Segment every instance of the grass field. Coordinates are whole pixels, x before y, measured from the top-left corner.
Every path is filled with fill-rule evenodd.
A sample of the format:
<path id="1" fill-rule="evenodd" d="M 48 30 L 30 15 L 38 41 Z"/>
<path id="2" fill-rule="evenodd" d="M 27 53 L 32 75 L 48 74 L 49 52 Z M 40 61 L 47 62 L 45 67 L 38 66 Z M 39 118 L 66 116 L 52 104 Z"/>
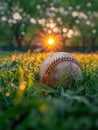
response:
<path id="1" fill-rule="evenodd" d="M 0 130 L 51 130 L 80 130 L 78 129 L 85 130 L 98 130 L 98 53 L 83 54 L 79 53 L 71 53 L 81 62 L 83 69 L 83 79 L 80 81 L 76 81 L 74 85 L 69 86 L 64 92 L 62 88 L 58 90 L 49 87 L 41 83 L 39 77 L 39 67 L 42 62 L 50 53 L 28 53 L 30 52 L 24 53 L 8 53 L 0 52 Z"/>

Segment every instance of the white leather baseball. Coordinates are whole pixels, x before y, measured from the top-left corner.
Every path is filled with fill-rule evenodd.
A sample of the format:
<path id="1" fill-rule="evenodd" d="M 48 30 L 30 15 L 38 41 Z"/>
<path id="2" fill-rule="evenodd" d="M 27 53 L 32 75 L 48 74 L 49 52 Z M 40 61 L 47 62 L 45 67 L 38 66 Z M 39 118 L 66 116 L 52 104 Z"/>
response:
<path id="1" fill-rule="evenodd" d="M 62 86 L 65 88 L 68 84 L 70 82 L 70 78 L 72 81 L 72 77 L 74 79 L 80 79 L 82 76 L 82 68 L 80 62 L 73 56 L 69 53 L 63 52 L 58 52 L 53 54 L 52 54 L 45 59 L 40 67 L 40 71 L 39 73 L 41 82 L 48 85 L 48 86 L 52 87 L 56 87 L 57 84 L 61 82 L 62 82 Z M 65 79 L 62 79 L 63 78 Z"/>

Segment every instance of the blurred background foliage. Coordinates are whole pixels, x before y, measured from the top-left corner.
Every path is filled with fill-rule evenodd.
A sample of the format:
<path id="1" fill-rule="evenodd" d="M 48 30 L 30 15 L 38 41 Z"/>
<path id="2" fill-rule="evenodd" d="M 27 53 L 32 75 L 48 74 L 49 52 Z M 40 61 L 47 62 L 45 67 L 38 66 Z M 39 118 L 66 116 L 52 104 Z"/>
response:
<path id="1" fill-rule="evenodd" d="M 98 1 L 96 0 L 84 0 L 86 1 L 80 0 L 39 0 L 29 0 L 31 1 L 23 0 L 0 0 L 0 46 L 7 46 L 11 49 L 16 46 L 20 51 L 24 47 L 28 49 L 34 49 L 34 45 L 37 46 L 37 45 L 40 41 L 39 40 L 40 34 L 37 32 L 40 32 L 44 34 L 51 34 L 60 35 L 61 39 L 61 43 L 63 43 L 63 48 L 65 48 L 69 46 L 74 47 L 82 47 L 86 48 L 87 51 L 91 50 L 95 47 L 98 47 L 98 36 L 97 38 L 98 32 Z"/>

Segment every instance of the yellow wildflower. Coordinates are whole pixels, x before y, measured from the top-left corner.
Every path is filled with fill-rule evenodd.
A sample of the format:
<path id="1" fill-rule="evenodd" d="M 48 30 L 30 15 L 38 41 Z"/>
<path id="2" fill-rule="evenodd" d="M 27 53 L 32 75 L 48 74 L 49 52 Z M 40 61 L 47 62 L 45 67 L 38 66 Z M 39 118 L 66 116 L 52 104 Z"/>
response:
<path id="1" fill-rule="evenodd" d="M 19 89 L 23 91 L 24 89 L 25 91 L 26 86 L 26 82 L 24 81 L 20 83 Z"/>
<path id="2" fill-rule="evenodd" d="M 46 93 L 43 95 L 48 96 L 49 95 L 48 92 L 44 92 Z"/>
<path id="3" fill-rule="evenodd" d="M 41 104 L 39 108 L 40 112 L 44 112 L 47 108 L 47 105 L 46 104 L 42 104 L 42 106 Z"/>

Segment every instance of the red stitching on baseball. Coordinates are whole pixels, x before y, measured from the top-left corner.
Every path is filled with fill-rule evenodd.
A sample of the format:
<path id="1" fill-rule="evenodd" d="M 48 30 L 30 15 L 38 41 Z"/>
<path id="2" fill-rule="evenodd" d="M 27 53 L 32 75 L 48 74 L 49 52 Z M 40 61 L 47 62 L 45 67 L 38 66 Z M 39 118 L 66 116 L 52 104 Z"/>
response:
<path id="1" fill-rule="evenodd" d="M 76 59 L 69 57 L 58 57 L 60 58 L 56 59 L 50 64 L 45 72 L 44 76 L 43 77 L 44 82 L 45 81 L 47 77 L 58 64 L 63 62 L 67 61 L 77 64 L 81 70 L 83 70 L 81 65 Z"/>

